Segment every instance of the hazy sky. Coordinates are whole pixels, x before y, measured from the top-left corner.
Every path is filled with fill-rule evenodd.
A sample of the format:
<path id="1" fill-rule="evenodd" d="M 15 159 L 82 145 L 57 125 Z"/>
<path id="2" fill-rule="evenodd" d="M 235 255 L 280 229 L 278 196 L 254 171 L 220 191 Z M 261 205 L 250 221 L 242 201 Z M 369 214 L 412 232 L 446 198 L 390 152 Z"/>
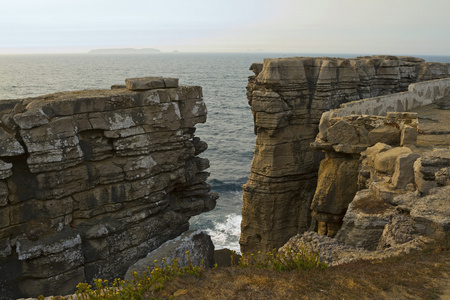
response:
<path id="1" fill-rule="evenodd" d="M 450 0 L 29 0 L 28 0 L 0 0 L 0 53 L 57 52 L 86 52 L 94 48 L 153 47 L 162 51 L 205 52 L 242 52 L 251 51 L 317 53 L 417 54 L 450 55 Z"/>

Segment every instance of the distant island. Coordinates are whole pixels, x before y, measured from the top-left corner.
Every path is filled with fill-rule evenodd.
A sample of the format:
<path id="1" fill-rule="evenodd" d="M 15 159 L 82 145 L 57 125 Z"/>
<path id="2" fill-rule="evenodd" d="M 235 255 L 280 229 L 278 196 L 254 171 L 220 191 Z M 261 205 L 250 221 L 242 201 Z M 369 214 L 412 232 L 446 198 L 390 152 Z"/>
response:
<path id="1" fill-rule="evenodd" d="M 143 48 L 139 49 L 131 48 L 115 48 L 111 49 L 95 49 L 90 51 L 89 53 L 92 54 L 151 54 L 160 53 L 162 52 L 158 49 L 150 48 Z"/>

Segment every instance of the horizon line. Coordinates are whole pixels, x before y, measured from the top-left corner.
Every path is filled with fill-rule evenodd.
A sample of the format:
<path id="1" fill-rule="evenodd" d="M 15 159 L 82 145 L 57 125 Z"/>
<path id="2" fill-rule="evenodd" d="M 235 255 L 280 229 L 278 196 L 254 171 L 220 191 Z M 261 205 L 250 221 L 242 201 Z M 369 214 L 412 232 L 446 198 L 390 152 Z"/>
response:
<path id="1" fill-rule="evenodd" d="M 171 51 L 163 51 L 151 53 L 138 53 L 140 52 L 132 53 L 89 53 L 93 50 L 106 50 L 135 49 L 137 50 L 142 49 L 146 49 L 146 47 L 142 48 L 99 48 L 93 49 L 86 51 L 77 51 L 69 52 L 65 51 L 45 52 L 9 52 L 5 53 L 0 50 L 0 55 L 48 55 L 60 54 L 62 55 L 66 54 L 68 55 L 73 54 L 108 55 L 148 55 L 171 54 L 266 54 L 264 53 L 273 54 L 296 54 L 307 55 L 311 54 L 318 55 L 348 55 L 367 56 L 380 55 L 403 56 L 418 56 L 422 55 L 429 56 L 450 56 L 450 54 L 405 54 L 380 53 L 374 52 L 376 53 L 336 52 L 311 52 L 289 51 L 181 51 L 177 50 Z M 152 48 L 158 50 L 160 49 Z"/>

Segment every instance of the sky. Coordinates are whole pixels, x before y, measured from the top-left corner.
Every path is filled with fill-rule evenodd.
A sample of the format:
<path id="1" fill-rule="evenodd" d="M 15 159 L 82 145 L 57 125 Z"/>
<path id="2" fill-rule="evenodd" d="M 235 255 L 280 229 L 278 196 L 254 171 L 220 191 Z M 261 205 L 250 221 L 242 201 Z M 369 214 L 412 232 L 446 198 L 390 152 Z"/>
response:
<path id="1" fill-rule="evenodd" d="M 78 53 L 100 48 L 155 48 L 165 52 L 260 52 L 379 54 L 428 55 L 450 55 L 450 0 L 444 0 L 218 0 L 21 0 L 0 0 L 0 54 L 15 53 L 52 53 L 61 52 Z"/>

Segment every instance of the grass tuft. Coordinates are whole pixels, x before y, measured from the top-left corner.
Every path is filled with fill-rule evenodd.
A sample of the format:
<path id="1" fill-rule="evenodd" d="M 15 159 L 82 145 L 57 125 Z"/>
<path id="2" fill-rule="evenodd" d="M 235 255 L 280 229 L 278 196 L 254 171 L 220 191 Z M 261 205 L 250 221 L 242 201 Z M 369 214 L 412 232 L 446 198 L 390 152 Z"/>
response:
<path id="1" fill-rule="evenodd" d="M 233 267 L 220 267 L 207 270 L 191 265 L 185 268 L 178 267 L 177 260 L 163 264 L 162 268 L 157 267 L 149 274 L 134 274 L 131 282 L 117 280 L 112 284 L 98 279 L 93 287 L 81 283 L 77 292 L 78 298 L 83 300 L 98 299 L 212 299 L 373 299 L 434 299 L 440 296 L 450 296 L 450 289 L 446 292 L 450 276 L 450 243 L 447 237 L 433 244 L 425 252 L 414 251 L 405 256 L 373 261 L 357 261 L 339 266 L 327 267 L 318 259 L 318 255 L 305 248 L 296 253 L 289 251 L 283 254 L 273 251 L 265 254 L 259 253 L 245 255 L 236 263 L 236 254 L 231 255 Z"/>
<path id="2" fill-rule="evenodd" d="M 86 283 L 78 283 L 76 294 L 78 300 L 95 300 L 112 299 L 116 300 L 143 299 L 143 294 L 151 294 L 145 299 L 159 299 L 150 295 L 164 290 L 165 283 L 176 277 L 180 277 L 188 275 L 192 275 L 196 277 L 201 277 L 203 272 L 203 261 L 201 266 L 196 266 L 191 263 L 189 252 L 188 250 L 186 254 L 188 258 L 188 266 L 181 268 L 178 265 L 178 259 L 174 259 L 169 265 L 163 257 L 163 267 L 158 267 L 156 259 L 154 262 L 154 267 L 151 271 L 147 268 L 148 271 L 141 274 L 134 272 L 131 275 L 133 279 L 129 281 L 125 281 L 120 279 L 115 279 L 111 285 L 107 280 L 97 279 L 94 280 L 94 287 Z"/>
<path id="3" fill-rule="evenodd" d="M 254 254 L 247 255 L 243 254 L 239 261 L 239 267 L 244 268 L 255 268 L 279 271 L 299 270 L 318 269 L 325 269 L 328 267 L 326 263 L 322 262 L 319 253 L 313 252 L 303 245 L 298 252 L 293 252 L 289 247 L 286 252 L 279 252 L 275 249 L 268 252 L 264 255 L 259 251 L 256 255 Z"/>

